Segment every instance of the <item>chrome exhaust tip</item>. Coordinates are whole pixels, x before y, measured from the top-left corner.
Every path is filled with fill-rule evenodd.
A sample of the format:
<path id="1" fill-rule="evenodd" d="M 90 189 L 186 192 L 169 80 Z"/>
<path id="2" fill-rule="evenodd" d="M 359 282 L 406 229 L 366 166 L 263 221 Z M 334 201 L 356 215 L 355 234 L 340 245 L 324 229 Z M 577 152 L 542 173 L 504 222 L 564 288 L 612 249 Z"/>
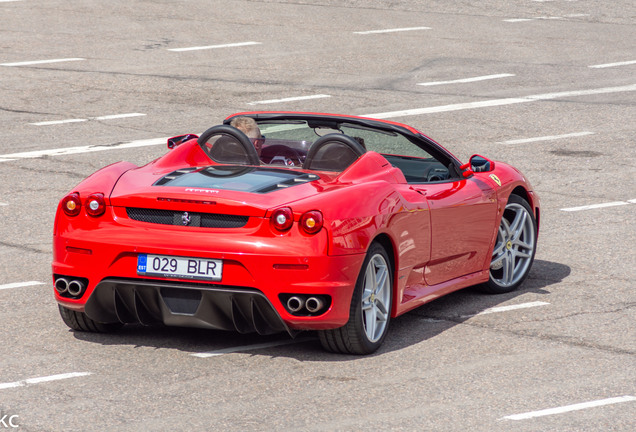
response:
<path id="1" fill-rule="evenodd" d="M 321 299 L 317 297 L 311 297 L 306 300 L 305 306 L 308 312 L 313 313 L 314 313 L 322 309 L 324 305 L 324 301 Z"/>
<path id="2" fill-rule="evenodd" d="M 60 294 L 64 294 L 68 291 L 69 283 L 67 279 L 63 278 L 59 278 L 55 280 L 55 287 L 56 291 Z"/>
<path id="3" fill-rule="evenodd" d="M 304 307 L 305 303 L 304 299 L 300 297 L 296 296 L 291 296 L 287 301 L 287 307 L 290 312 L 295 313 L 299 311 Z"/>
<path id="4" fill-rule="evenodd" d="M 68 283 L 68 288 L 67 286 L 68 293 L 72 296 L 77 296 L 81 294 L 84 290 L 85 286 L 84 285 L 81 281 L 77 280 L 73 280 Z"/>

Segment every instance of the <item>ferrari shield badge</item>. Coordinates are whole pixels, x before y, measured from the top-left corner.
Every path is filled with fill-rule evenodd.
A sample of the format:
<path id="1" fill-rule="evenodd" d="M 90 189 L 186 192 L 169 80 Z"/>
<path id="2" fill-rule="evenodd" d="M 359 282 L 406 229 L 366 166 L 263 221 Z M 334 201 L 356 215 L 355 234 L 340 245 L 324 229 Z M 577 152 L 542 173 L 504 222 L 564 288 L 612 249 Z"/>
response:
<path id="1" fill-rule="evenodd" d="M 499 186 L 501 186 L 501 182 L 499 178 L 494 174 L 491 174 L 489 177 Z"/>

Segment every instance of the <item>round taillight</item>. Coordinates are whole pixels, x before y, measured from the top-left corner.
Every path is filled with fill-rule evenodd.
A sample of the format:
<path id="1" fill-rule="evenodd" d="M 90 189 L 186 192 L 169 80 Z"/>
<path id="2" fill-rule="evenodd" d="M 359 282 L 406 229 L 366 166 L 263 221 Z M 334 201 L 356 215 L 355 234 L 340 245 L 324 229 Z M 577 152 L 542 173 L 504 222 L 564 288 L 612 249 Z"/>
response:
<path id="1" fill-rule="evenodd" d="M 274 228 L 279 231 L 286 231 L 290 229 L 293 224 L 293 214 L 291 209 L 287 207 L 281 208 L 274 211 L 271 217 L 271 223 Z"/>
<path id="2" fill-rule="evenodd" d="M 79 195 L 80 194 L 76 192 L 66 195 L 62 200 L 62 209 L 64 213 L 68 216 L 76 216 L 80 213 L 81 207 L 81 201 Z"/>
<path id="3" fill-rule="evenodd" d="M 85 202 L 86 210 L 87 214 L 91 216 L 96 217 L 101 215 L 105 213 L 106 204 L 104 199 L 104 195 L 101 193 L 96 193 L 89 195 Z"/>
<path id="4" fill-rule="evenodd" d="M 300 226 L 302 230 L 309 234 L 314 234 L 320 231 L 323 225 L 323 217 L 320 211 L 315 210 L 313 211 L 309 211 L 303 214 L 300 219 Z"/>

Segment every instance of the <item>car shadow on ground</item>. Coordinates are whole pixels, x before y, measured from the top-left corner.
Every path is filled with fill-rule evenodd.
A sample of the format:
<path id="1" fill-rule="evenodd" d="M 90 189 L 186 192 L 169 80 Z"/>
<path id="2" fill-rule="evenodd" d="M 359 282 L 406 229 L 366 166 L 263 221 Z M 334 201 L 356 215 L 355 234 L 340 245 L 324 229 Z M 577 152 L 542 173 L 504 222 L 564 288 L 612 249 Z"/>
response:
<path id="1" fill-rule="evenodd" d="M 192 354 L 229 350 L 237 347 L 251 347 L 246 349 L 239 349 L 234 352 L 275 357 L 287 357 L 302 361 L 348 361 L 360 358 L 359 356 L 334 354 L 326 352 L 322 349 L 315 333 L 305 332 L 298 334 L 296 344 L 287 334 L 279 334 L 264 336 L 253 334 L 242 335 L 237 333 L 202 329 L 154 326 L 129 325 L 114 333 L 104 334 L 73 332 L 75 338 L 82 341 L 107 345 L 129 345 L 162 349 L 172 349 Z M 388 352 L 397 351 L 430 339 L 488 309 L 499 306 L 521 296 L 531 293 L 546 296 L 551 293 L 546 288 L 561 281 L 572 272 L 569 266 L 549 261 L 535 260 L 529 276 L 519 289 L 510 293 L 494 295 L 481 293 L 473 288 L 463 289 L 426 304 L 391 321 L 391 327 L 383 345 L 373 356 L 379 356 Z M 273 344 L 257 349 L 249 346 Z M 535 294 L 533 301 L 539 300 Z"/>

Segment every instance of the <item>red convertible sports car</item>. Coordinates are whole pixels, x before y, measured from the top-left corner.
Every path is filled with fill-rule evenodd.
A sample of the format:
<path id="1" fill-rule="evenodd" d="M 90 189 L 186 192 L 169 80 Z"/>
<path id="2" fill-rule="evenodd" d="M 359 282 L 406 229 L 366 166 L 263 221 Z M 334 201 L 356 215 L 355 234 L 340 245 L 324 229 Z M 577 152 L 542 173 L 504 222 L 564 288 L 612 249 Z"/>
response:
<path id="1" fill-rule="evenodd" d="M 140 168 L 124 161 L 107 166 L 84 180 L 60 201 L 55 219 L 52 267 L 56 298 L 63 321 L 74 330 L 98 332 L 114 330 L 127 323 L 160 324 L 269 334 L 279 332 L 317 331 L 322 346 L 329 351 L 354 354 L 370 354 L 383 343 L 391 319 L 452 291 L 475 285 L 492 294 L 515 290 L 528 275 L 536 250 L 540 210 L 539 199 L 526 178 L 514 167 L 476 155 L 464 164 L 436 142 L 411 127 L 399 123 L 344 115 L 283 112 L 251 112 L 232 115 L 200 136 L 188 134 L 168 140 L 168 153 Z M 232 125 L 238 119 L 253 123 L 249 134 Z"/>

